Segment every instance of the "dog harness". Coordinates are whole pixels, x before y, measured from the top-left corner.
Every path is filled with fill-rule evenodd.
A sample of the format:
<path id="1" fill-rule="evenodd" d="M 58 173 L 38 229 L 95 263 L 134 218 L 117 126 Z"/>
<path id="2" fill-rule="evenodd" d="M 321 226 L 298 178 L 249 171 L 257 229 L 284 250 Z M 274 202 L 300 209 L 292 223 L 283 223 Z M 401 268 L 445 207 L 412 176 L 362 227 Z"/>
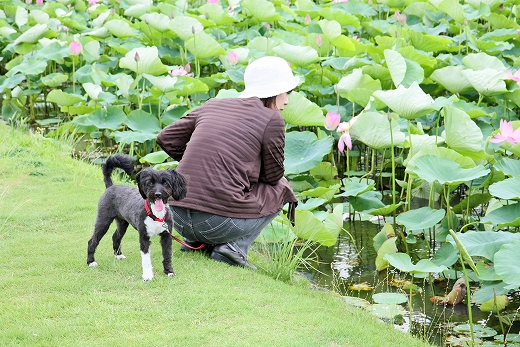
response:
<path id="1" fill-rule="evenodd" d="M 144 206 L 148 216 L 154 220 L 155 221 L 160 222 L 164 222 L 168 213 L 168 209 L 166 209 L 166 213 L 165 213 L 164 217 L 160 218 L 156 217 L 152 212 L 149 206 L 148 199 L 145 199 L 144 202 Z"/>

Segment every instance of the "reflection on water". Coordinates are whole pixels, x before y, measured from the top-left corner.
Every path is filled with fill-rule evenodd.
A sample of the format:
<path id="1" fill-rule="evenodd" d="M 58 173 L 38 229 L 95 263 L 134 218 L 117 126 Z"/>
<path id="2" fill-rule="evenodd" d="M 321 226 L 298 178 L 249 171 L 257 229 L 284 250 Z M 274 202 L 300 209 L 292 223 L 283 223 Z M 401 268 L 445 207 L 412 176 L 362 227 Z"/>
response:
<path id="1" fill-rule="evenodd" d="M 375 261 L 377 254 L 374 248 L 373 241 L 374 236 L 381 230 L 384 222 L 374 224 L 370 222 L 348 221 L 343 227 L 348 230 L 355 242 L 355 244 L 347 233 L 342 232 L 335 246 L 326 248 L 322 247 L 318 250 L 319 260 L 313 264 L 317 271 L 309 271 L 306 275 L 319 286 L 344 296 L 353 296 L 365 299 L 373 304 L 372 295 L 383 292 L 404 292 L 401 288 L 394 287 L 389 284 L 392 279 L 412 279 L 407 274 L 392 270 L 379 272 L 376 270 Z M 416 336 L 427 339 L 432 343 L 441 346 L 446 336 L 455 325 L 468 322 L 468 311 L 465 303 L 461 303 L 454 306 L 444 306 L 431 303 L 430 298 L 435 295 L 444 296 L 451 290 L 454 280 L 437 279 L 432 285 L 427 279 L 414 279 L 414 281 L 423 291 L 412 296 L 412 324 L 410 324 L 409 310 L 403 318 L 404 323 L 396 326 L 399 330 L 410 331 Z M 499 322 L 496 316 L 479 310 L 477 306 L 472 305 L 473 322 L 489 326 L 501 333 Z M 421 258 L 427 257 L 425 241 L 419 241 L 415 244 L 410 246 L 410 251 L 414 263 Z M 348 289 L 351 284 L 366 283 L 374 288 L 369 291 L 356 291 Z M 516 295 L 507 309 L 515 311 L 518 307 L 520 300 Z M 520 323 L 516 321 L 510 332 L 518 334 Z M 408 310 L 408 304 L 403 304 L 404 309 Z M 420 255 L 415 260 L 413 254 Z M 477 288 L 472 287 L 472 292 Z"/>

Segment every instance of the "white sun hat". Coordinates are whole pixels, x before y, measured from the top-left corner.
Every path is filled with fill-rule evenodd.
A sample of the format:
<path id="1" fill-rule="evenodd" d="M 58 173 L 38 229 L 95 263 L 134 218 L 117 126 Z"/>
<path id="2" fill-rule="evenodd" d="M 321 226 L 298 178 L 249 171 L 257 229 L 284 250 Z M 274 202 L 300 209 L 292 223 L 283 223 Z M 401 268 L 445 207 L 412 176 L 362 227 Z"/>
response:
<path id="1" fill-rule="evenodd" d="M 279 57 L 271 56 L 264 56 L 254 61 L 245 68 L 244 78 L 245 88 L 240 97 L 245 98 L 253 97 L 264 98 L 272 97 L 287 92 L 292 91 L 299 83 L 299 77 L 293 75 L 292 71 L 287 61 Z"/>

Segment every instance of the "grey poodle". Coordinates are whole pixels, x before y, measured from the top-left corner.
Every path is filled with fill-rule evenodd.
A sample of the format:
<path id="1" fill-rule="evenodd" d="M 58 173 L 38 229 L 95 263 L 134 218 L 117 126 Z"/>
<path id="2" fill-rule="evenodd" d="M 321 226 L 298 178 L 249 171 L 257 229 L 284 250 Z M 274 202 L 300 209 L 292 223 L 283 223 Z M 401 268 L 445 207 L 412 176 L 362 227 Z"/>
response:
<path id="1" fill-rule="evenodd" d="M 114 253 L 117 259 L 125 258 L 121 250 L 121 241 L 130 223 L 139 233 L 139 237 L 143 272 L 142 277 L 144 282 L 152 280 L 153 274 L 150 252 L 150 240 L 152 236 L 160 235 L 162 249 L 164 273 L 171 277 L 175 275 L 171 262 L 172 254 L 172 240 L 170 236 L 173 224 L 173 217 L 167 202 L 170 196 L 177 200 L 183 199 L 186 195 L 186 180 L 184 176 L 173 169 L 163 170 L 144 169 L 135 176 L 139 188 L 121 185 L 114 185 L 111 178 L 112 171 L 116 168 L 121 168 L 130 176 L 134 170 L 134 158 L 124 154 L 116 154 L 108 158 L 102 165 L 102 169 L 106 190 L 99 200 L 96 220 L 93 234 L 88 243 L 88 249 L 87 264 L 92 267 L 97 266 L 94 255 L 99 242 L 106 233 L 114 220 L 116 221 L 116 229 L 112 237 Z"/>

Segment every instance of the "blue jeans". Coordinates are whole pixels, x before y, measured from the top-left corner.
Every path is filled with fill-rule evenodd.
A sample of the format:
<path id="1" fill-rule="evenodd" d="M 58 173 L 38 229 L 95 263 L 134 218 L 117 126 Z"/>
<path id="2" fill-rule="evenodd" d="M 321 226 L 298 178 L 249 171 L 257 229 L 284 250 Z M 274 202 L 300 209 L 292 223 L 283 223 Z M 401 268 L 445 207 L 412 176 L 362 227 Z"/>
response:
<path id="1" fill-rule="evenodd" d="M 200 242 L 212 245 L 227 244 L 233 249 L 243 255 L 246 260 L 249 249 L 251 245 L 261 232 L 280 212 L 274 214 L 258 218 L 234 218 L 217 215 L 196 210 L 173 206 L 171 207 L 174 219 L 174 229 L 185 238 L 186 242 Z"/>

